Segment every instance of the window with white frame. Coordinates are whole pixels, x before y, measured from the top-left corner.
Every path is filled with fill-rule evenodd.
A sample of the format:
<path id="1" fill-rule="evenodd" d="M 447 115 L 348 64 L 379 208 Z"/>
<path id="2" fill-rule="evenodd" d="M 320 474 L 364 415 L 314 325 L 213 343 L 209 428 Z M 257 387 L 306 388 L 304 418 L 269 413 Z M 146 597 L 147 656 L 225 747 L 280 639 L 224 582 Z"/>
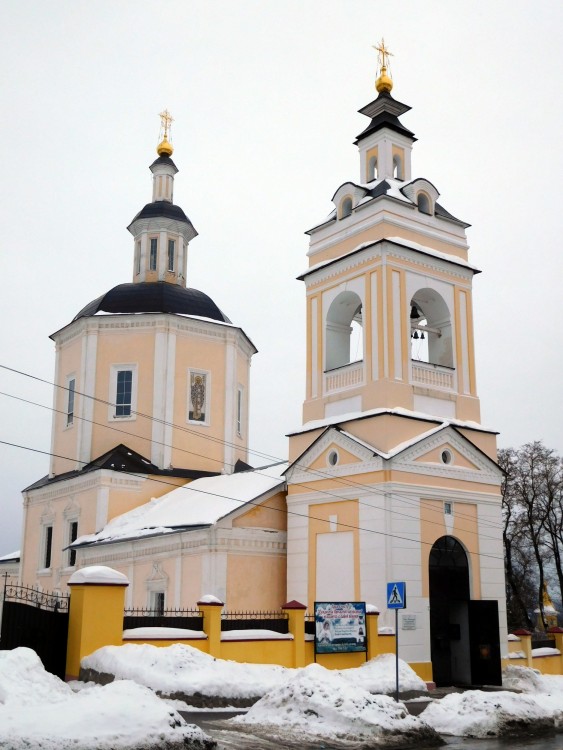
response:
<path id="1" fill-rule="evenodd" d="M 109 419 L 135 419 L 137 387 L 137 366 L 132 364 L 124 364 L 122 365 L 112 365 L 110 374 L 109 415 Z"/>
<path id="2" fill-rule="evenodd" d="M 174 270 L 175 264 L 174 260 L 175 256 L 175 241 L 170 239 L 168 241 L 168 254 L 167 258 L 168 262 L 168 271 L 173 272 Z"/>
<path id="3" fill-rule="evenodd" d="M 136 244 L 136 274 L 139 275 L 141 271 L 141 243 L 139 240 Z"/>
<path id="4" fill-rule="evenodd" d="M 66 425 L 71 426 L 74 421 L 75 393 L 76 381 L 75 377 L 69 377 L 67 380 L 67 398 L 66 421 Z"/>
<path id="5" fill-rule="evenodd" d="M 196 370 L 189 370 L 188 377 L 188 421 L 194 423 L 209 424 L 209 373 L 204 371 Z"/>
<path id="6" fill-rule="evenodd" d="M 243 419 L 244 397 L 243 389 L 242 385 L 237 387 L 236 410 L 236 430 L 238 435 L 241 436 L 243 429 Z"/>
<path id="7" fill-rule="evenodd" d="M 150 238 L 150 244 L 149 267 L 149 271 L 156 271 L 157 267 L 158 242 L 158 238 Z"/>

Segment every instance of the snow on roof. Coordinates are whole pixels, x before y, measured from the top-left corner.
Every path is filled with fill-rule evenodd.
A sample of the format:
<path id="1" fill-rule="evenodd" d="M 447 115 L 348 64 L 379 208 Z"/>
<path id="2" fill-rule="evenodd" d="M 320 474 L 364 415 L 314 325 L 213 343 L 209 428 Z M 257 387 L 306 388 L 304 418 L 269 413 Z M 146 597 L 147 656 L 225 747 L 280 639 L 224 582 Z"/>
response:
<path id="1" fill-rule="evenodd" d="M 479 272 L 479 269 L 458 256 L 439 251 L 429 246 L 414 242 L 397 236 L 384 238 L 387 240 L 438 258 L 464 266 L 474 271 Z"/>
<path id="2" fill-rule="evenodd" d="M 483 426 L 476 422 L 468 420 L 467 421 L 449 418 L 448 419 L 421 412 L 413 411 L 400 407 L 393 408 L 379 408 L 363 411 L 350 412 L 307 422 L 300 427 L 290 432 L 289 435 L 295 435 L 330 426 L 356 420 L 367 417 L 388 414 L 418 419 L 430 422 L 439 422 L 441 426 L 451 425 L 457 427 L 472 429 L 497 434 L 495 430 Z"/>
<path id="3" fill-rule="evenodd" d="M 136 538 L 149 535 L 170 533 L 175 530 L 188 527 L 209 526 L 248 503 L 275 489 L 284 483 L 283 473 L 289 465 L 285 462 L 259 469 L 232 474 L 201 478 L 177 488 L 130 511 L 113 519 L 98 533 L 79 537 L 73 546 Z"/>
<path id="4" fill-rule="evenodd" d="M 445 253 L 437 250 L 429 246 L 411 241 L 398 236 L 392 236 L 360 243 L 351 250 L 343 255 L 325 260 L 310 266 L 303 272 L 296 277 L 300 279 L 324 267 L 346 258 L 367 247 L 375 245 L 384 241 L 389 241 L 434 257 L 463 266 L 477 273 L 481 272 L 477 267 L 456 255 Z"/>
<path id="5" fill-rule="evenodd" d="M 20 561 L 21 551 L 17 550 L 13 552 L 0 557 L 0 563 Z"/>

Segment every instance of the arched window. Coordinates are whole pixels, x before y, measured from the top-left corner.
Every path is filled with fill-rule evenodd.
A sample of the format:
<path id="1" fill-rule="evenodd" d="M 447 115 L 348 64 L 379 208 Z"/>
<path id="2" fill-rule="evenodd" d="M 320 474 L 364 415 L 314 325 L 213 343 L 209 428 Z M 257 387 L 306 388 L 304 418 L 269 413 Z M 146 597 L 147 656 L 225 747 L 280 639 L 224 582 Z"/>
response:
<path id="1" fill-rule="evenodd" d="M 373 181 L 377 176 L 377 156 L 372 156 L 369 160 L 368 164 L 367 177 L 367 182 Z"/>
<path id="2" fill-rule="evenodd" d="M 404 179 L 403 174 L 403 165 L 401 156 L 396 153 L 393 157 L 393 176 L 395 179 L 402 180 Z"/>
<path id="3" fill-rule="evenodd" d="M 429 287 L 417 291 L 411 300 L 410 307 L 411 347 L 411 355 L 413 360 L 454 368 L 451 314 L 445 301 L 439 293 Z"/>
<path id="4" fill-rule="evenodd" d="M 326 337 L 325 341 L 326 353 L 326 371 L 331 370 L 363 359 L 363 334 L 362 301 L 355 292 L 346 291 L 341 293 L 334 299 L 329 308 L 326 320 Z"/>
<path id="5" fill-rule="evenodd" d="M 420 192 L 417 197 L 417 205 L 420 212 L 430 215 L 432 214 L 430 199 L 426 193 Z"/>
<path id="6" fill-rule="evenodd" d="M 341 203 L 340 210 L 340 214 L 339 218 L 342 219 L 351 215 L 352 211 L 352 199 L 349 197 L 345 197 Z"/>

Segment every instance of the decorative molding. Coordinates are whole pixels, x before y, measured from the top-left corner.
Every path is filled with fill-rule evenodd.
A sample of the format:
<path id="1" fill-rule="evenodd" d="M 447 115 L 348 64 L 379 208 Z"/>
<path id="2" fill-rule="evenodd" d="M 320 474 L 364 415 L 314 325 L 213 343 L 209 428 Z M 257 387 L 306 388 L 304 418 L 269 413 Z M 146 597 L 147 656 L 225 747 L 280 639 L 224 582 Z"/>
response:
<path id="1" fill-rule="evenodd" d="M 30 506 L 50 500 L 55 500 L 101 487 L 108 487 L 112 489 L 125 489 L 131 491 L 139 491 L 149 475 L 140 475 L 122 474 L 105 469 L 99 469 L 82 476 L 72 477 L 40 488 L 24 491 L 24 495 L 27 499 Z"/>

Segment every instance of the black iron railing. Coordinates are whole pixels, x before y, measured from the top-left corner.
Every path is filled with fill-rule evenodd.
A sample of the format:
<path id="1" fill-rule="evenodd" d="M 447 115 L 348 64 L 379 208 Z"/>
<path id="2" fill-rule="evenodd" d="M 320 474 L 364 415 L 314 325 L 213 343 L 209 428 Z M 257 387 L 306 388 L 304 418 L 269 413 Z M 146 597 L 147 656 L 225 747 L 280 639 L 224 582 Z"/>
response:
<path id="1" fill-rule="evenodd" d="M 288 615 L 283 612 L 256 612 L 248 611 L 246 612 L 224 612 L 221 616 L 221 627 L 222 631 L 240 630 L 261 629 L 271 630 L 283 634 L 289 633 L 288 620 Z"/>
<path id="2" fill-rule="evenodd" d="M 124 620 L 123 625 L 124 629 L 131 629 L 141 627 L 174 627 L 201 631 L 203 628 L 203 617 L 199 610 L 183 609 L 179 608 L 175 609 L 169 609 L 158 611 L 153 608 L 134 608 L 124 610 Z"/>
<path id="3" fill-rule="evenodd" d="M 55 592 L 43 591 L 36 587 L 31 587 L 10 583 L 5 579 L 3 590 L 3 602 L 18 602 L 35 606 L 41 609 L 51 611 L 68 612 L 70 596 L 59 592 Z"/>

